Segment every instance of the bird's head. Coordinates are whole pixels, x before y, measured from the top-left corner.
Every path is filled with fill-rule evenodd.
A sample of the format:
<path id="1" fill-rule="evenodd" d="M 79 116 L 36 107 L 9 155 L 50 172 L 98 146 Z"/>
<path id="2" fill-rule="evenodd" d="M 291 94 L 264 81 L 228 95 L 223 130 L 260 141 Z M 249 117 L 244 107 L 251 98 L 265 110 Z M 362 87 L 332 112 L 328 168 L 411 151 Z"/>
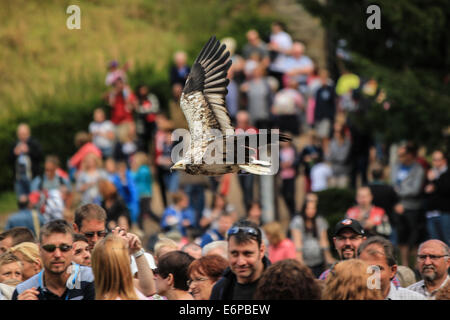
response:
<path id="1" fill-rule="evenodd" d="M 170 168 L 170 171 L 177 170 L 186 170 L 186 160 L 183 159 L 178 161 Z"/>

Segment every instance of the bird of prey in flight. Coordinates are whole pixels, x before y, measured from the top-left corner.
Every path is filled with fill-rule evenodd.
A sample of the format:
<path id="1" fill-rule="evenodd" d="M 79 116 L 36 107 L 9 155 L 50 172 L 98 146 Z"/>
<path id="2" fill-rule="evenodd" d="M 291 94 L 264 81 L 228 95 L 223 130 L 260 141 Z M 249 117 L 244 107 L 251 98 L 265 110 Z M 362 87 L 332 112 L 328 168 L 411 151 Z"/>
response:
<path id="1" fill-rule="evenodd" d="M 273 175 L 273 162 L 269 160 L 271 148 L 279 141 L 286 141 L 291 139 L 287 135 L 276 132 L 274 136 L 265 132 L 236 134 L 226 107 L 225 100 L 228 85 L 227 72 L 231 65 L 230 53 L 226 50 L 226 46 L 221 44 L 213 35 L 205 45 L 194 62 L 182 93 L 180 100 L 180 105 L 189 126 L 188 149 L 182 158 L 175 162 L 170 170 L 184 170 L 187 174 L 198 175 L 219 175 L 240 172 L 262 175 Z M 259 157 L 261 147 L 265 148 L 267 156 L 263 159 Z"/>

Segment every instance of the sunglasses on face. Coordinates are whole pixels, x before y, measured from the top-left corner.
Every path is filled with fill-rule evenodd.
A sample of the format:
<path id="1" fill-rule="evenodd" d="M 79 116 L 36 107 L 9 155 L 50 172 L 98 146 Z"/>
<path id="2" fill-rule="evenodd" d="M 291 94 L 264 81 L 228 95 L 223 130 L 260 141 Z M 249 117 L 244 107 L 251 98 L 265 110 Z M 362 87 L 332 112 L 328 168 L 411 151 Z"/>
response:
<path id="1" fill-rule="evenodd" d="M 233 227 L 229 229 L 227 233 L 227 236 L 235 235 L 239 233 L 243 233 L 257 237 L 259 237 L 259 231 L 252 227 Z"/>
<path id="2" fill-rule="evenodd" d="M 91 238 L 94 237 L 95 234 L 97 234 L 97 237 L 101 238 L 106 236 L 107 232 L 105 230 L 103 231 L 91 232 L 87 232 L 83 233 L 87 238 Z"/>
<path id="3" fill-rule="evenodd" d="M 57 246 L 53 244 L 45 244 L 47 245 L 43 245 L 42 247 L 45 251 L 50 252 L 50 253 L 55 251 L 58 247 L 59 248 L 61 252 L 67 252 L 71 250 L 72 249 L 72 245 L 64 244 L 60 244 L 62 245 Z"/>

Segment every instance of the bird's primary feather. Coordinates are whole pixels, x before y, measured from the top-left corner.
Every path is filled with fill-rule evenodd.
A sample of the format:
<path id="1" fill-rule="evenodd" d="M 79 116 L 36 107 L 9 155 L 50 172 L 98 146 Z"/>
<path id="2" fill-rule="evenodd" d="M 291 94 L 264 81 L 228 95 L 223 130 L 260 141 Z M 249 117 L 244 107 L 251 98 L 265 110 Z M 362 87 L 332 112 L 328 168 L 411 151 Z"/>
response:
<path id="1" fill-rule="evenodd" d="M 184 156 L 189 164 L 185 166 L 185 171 L 190 174 L 219 175 L 232 172 L 244 171 L 260 175 L 273 174 L 270 170 L 269 162 L 258 160 L 258 150 L 249 143 L 251 135 L 244 137 L 236 135 L 226 108 L 225 100 L 228 84 L 227 73 L 231 65 L 230 53 L 226 50 L 226 46 L 218 41 L 215 37 L 211 37 L 202 49 L 194 62 L 182 93 L 180 100 L 180 105 L 188 123 L 190 134 L 190 148 Z M 206 164 L 205 156 L 209 151 L 213 157 L 221 158 L 223 163 Z M 263 144 L 271 144 L 270 133 L 265 139 L 261 139 L 265 136 L 257 134 L 258 147 L 263 140 Z M 220 133 L 222 141 L 213 133 L 213 129 Z M 243 154 L 235 154 L 237 150 L 244 150 Z M 285 137 L 280 133 L 279 137 L 282 141 Z M 217 150 L 212 147 L 222 144 Z M 230 144 L 226 143 L 228 138 Z"/>

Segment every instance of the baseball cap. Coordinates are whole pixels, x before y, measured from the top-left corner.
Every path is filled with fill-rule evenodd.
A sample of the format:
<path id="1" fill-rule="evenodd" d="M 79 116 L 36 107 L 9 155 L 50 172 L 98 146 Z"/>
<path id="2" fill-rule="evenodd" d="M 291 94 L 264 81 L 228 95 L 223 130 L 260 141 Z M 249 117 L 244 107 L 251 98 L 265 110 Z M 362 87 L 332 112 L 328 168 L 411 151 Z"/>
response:
<path id="1" fill-rule="evenodd" d="M 335 227 L 335 230 L 334 234 L 335 236 L 340 233 L 343 229 L 348 228 L 350 229 L 359 235 L 365 235 L 364 229 L 362 227 L 358 221 L 353 219 L 346 218 L 338 222 Z"/>

